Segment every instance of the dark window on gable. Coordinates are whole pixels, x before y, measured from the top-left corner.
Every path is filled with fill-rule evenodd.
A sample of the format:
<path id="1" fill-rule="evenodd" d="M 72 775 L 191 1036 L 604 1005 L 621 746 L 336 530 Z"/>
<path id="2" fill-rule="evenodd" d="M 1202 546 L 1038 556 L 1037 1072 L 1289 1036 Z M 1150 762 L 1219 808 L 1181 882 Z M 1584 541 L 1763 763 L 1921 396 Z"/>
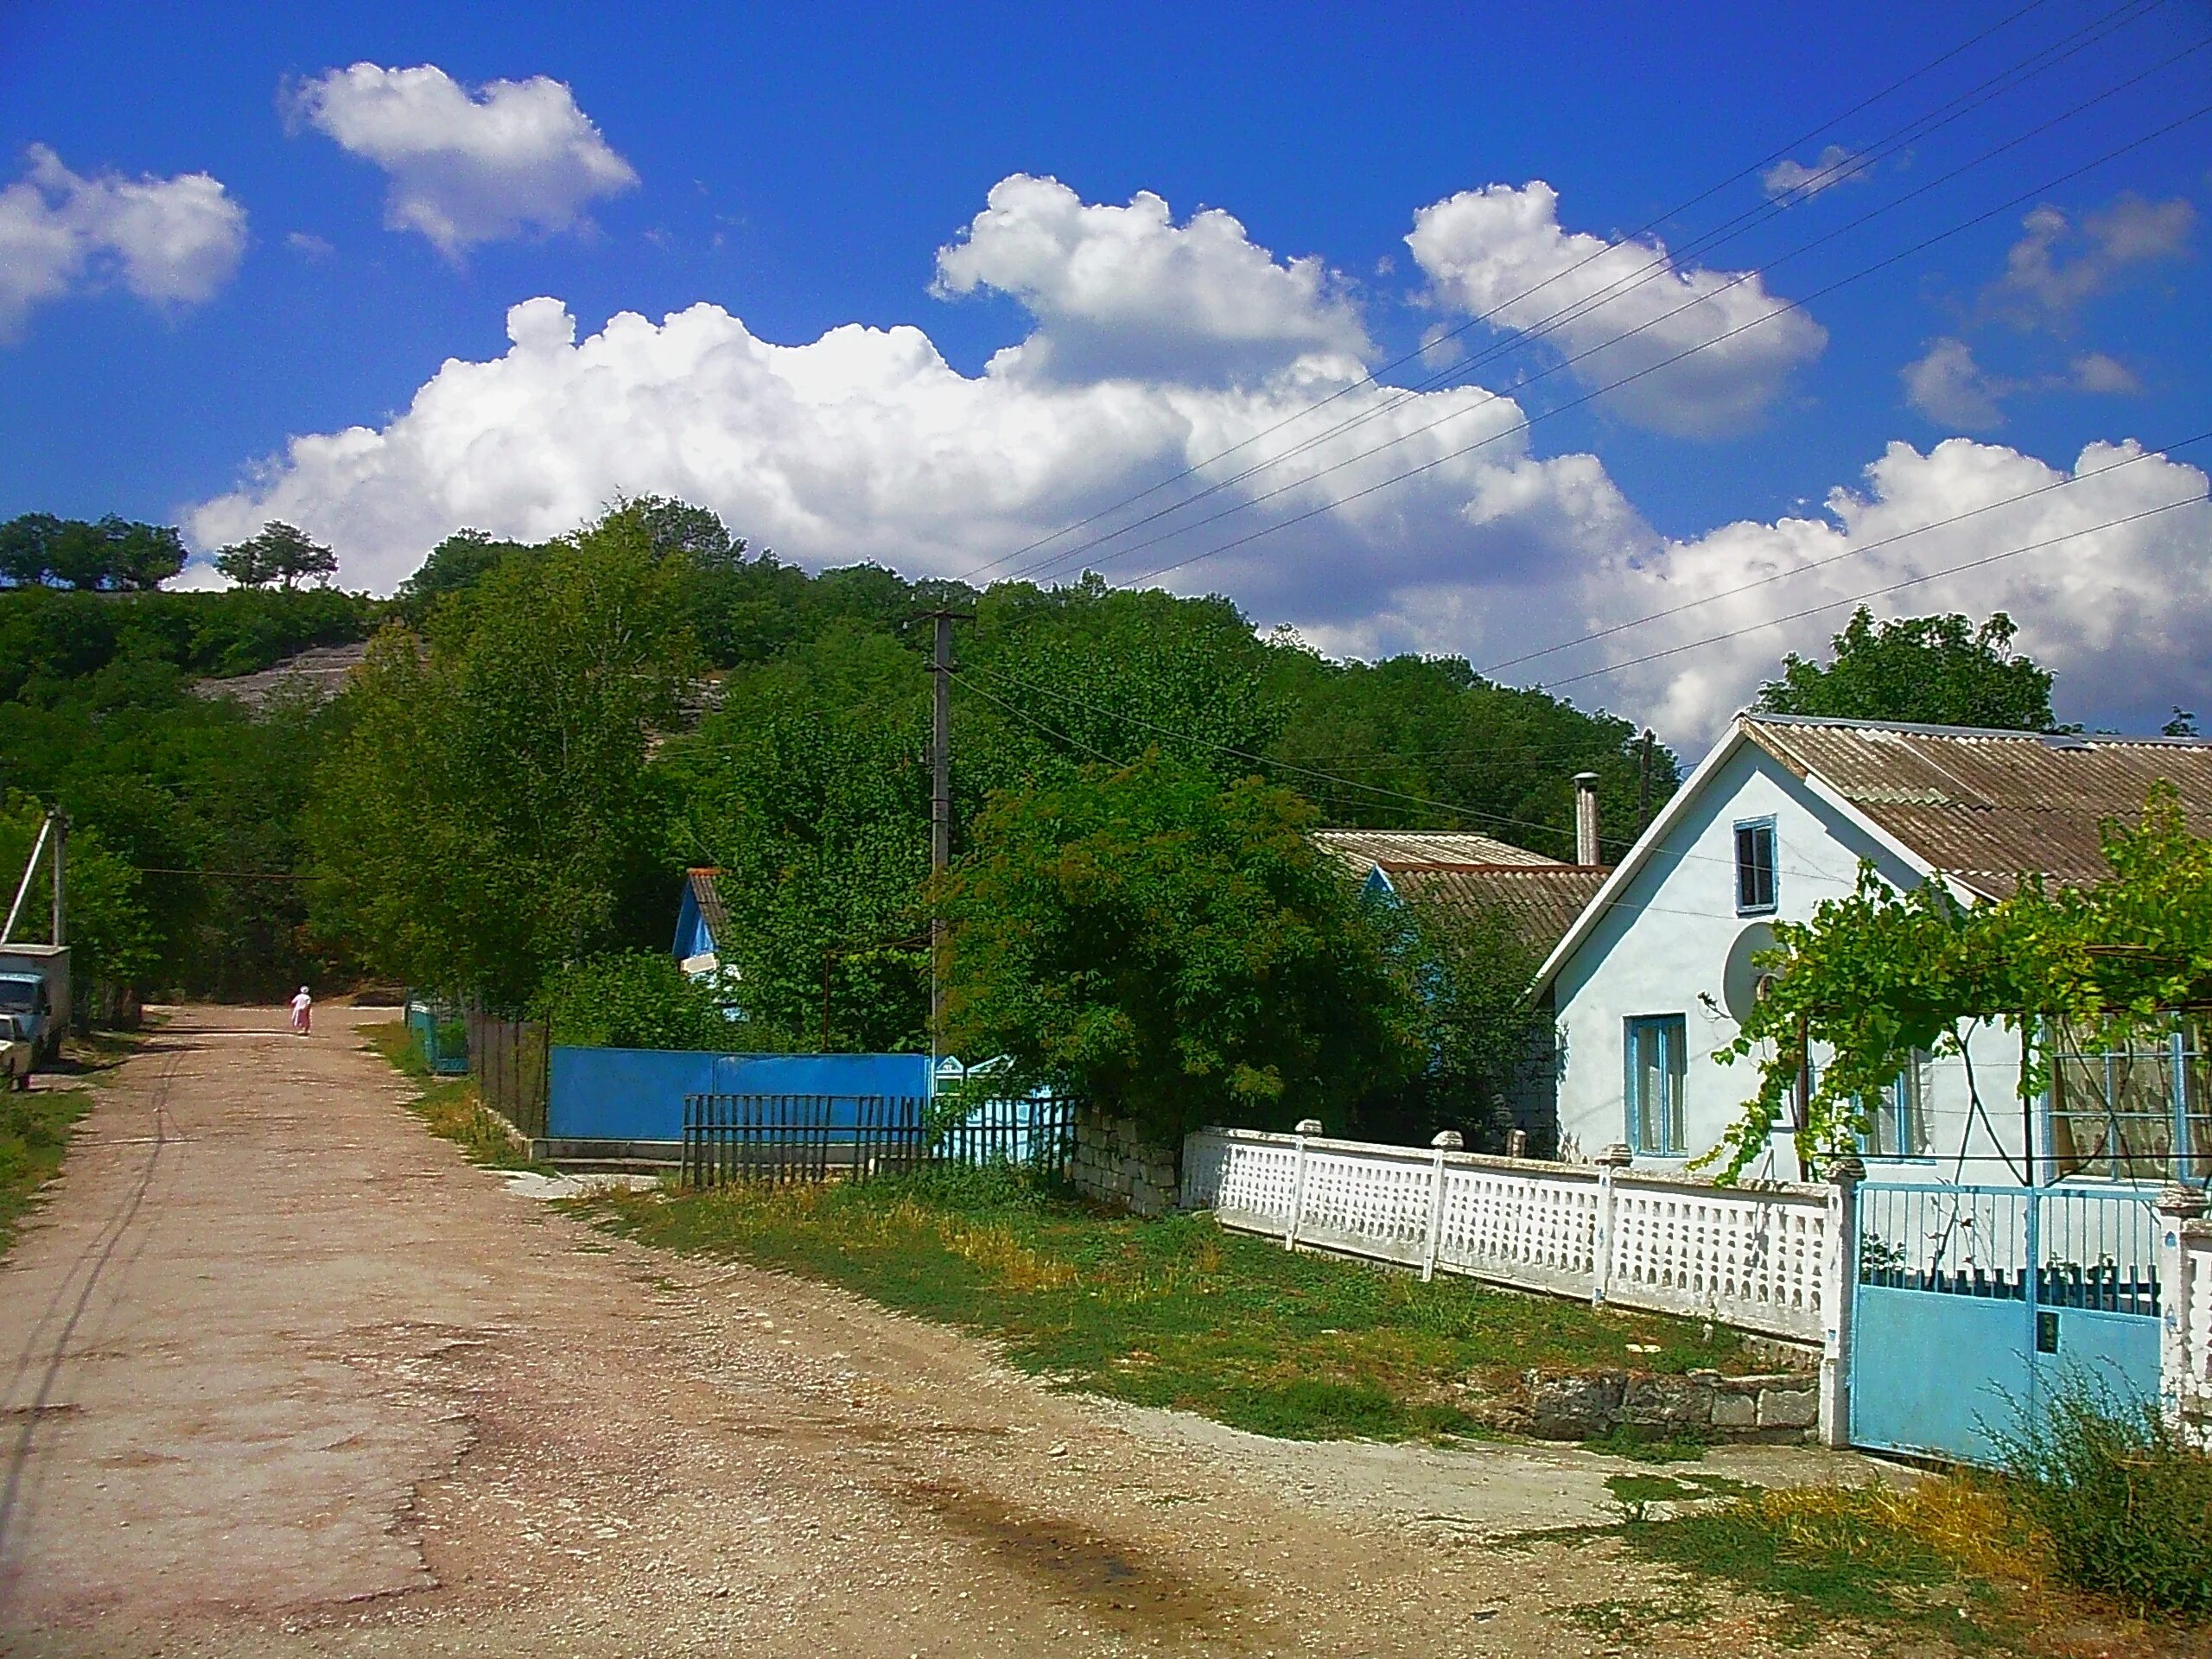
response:
<path id="1" fill-rule="evenodd" d="M 1738 824 L 1735 829 L 1735 857 L 1738 911 L 1741 913 L 1771 911 L 1776 907 L 1776 862 L 1775 825 L 1770 819 Z"/>

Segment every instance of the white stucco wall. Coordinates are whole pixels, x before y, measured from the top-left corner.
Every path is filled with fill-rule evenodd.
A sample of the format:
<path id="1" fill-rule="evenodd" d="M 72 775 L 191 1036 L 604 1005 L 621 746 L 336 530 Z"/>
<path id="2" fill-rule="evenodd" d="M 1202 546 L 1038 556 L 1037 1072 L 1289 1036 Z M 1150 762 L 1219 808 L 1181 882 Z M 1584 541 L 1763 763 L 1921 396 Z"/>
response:
<path id="1" fill-rule="evenodd" d="M 1711 772 L 1643 866 L 1554 978 L 1561 1048 L 1557 1097 L 1562 1158 L 1587 1160 L 1610 1143 L 1630 1141 L 1625 1096 L 1626 1025 L 1634 1017 L 1681 1014 L 1688 1042 L 1683 1093 L 1687 1152 L 1691 1157 L 1717 1143 L 1757 1084 L 1751 1061 L 1724 1066 L 1712 1057 L 1736 1035 L 1722 983 L 1731 947 L 1758 921 L 1806 921 L 1820 901 L 1850 893 L 1862 857 L 1897 886 L 1915 885 L 1921 874 L 1816 791 L 1748 742 Z M 1974 1040 L 1974 1074 L 1984 1113 L 1973 1112 L 1961 1060 L 1931 1065 L 1924 1101 L 1929 1153 L 1921 1160 L 1880 1160 L 1876 1172 L 1886 1178 L 2006 1182 L 2020 1179 L 2024 1124 L 2017 1097 L 2018 1043 L 2014 1033 L 1990 1027 Z M 1736 909 L 1734 827 L 1739 821 L 1767 817 L 1776 823 L 1777 909 L 1764 916 L 1742 917 Z M 1767 1164 L 1749 1173 L 1755 1178 L 1798 1179 L 1801 1175 L 1787 1130 L 1775 1135 Z M 1637 1156 L 1638 1167 L 1679 1169 L 1687 1160 Z"/>

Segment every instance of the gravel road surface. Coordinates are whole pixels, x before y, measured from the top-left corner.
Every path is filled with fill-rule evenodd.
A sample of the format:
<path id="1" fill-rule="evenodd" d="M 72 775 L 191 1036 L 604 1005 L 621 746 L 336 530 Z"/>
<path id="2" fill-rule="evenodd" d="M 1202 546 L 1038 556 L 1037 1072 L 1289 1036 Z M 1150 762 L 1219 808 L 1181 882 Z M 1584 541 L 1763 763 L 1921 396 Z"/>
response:
<path id="1" fill-rule="evenodd" d="M 1017 1656 L 1112 1654 L 1553 1655 L 1607 1649 L 1559 1610 L 1662 1588 L 1607 1541 L 1494 1548 L 1491 1525 L 1593 1518 L 1606 1464 L 1571 1453 L 1449 1454 L 1358 1447 L 1256 1456 L 1244 1437 L 1052 1392 L 996 1364 L 984 1344 L 779 1274 L 671 1257 L 614 1240 L 465 1161 L 402 1109 L 410 1088 L 360 1043 L 356 1025 L 391 1013 L 320 1008 L 312 1038 L 291 1037 L 278 1010 L 180 1007 L 103 1088 L 58 1185 L 0 1274 L 0 1649 L 24 1654 Z M 1683 1653 L 1719 1640 L 1746 1652 L 1747 1624 L 1682 1632 Z M 1823 1468 L 1816 1457 L 1764 1453 L 1763 1478 Z"/>

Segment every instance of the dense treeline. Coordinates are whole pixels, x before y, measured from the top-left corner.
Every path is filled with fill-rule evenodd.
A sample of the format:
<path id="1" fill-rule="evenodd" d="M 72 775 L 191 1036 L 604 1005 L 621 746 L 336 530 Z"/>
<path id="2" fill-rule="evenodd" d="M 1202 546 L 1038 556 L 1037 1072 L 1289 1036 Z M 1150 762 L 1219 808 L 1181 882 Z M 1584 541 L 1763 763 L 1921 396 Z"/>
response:
<path id="1" fill-rule="evenodd" d="M 321 980 L 346 967 L 341 951 L 306 934 L 300 823 L 317 762 L 346 721 L 342 708 L 283 698 L 257 711 L 231 700 L 193 695 L 194 680 L 263 670 L 307 647 L 364 639 L 375 623 L 375 604 L 342 593 L 67 591 L 32 583 L 0 592 L 0 867 L 12 881 L 34 834 L 37 806 L 60 805 L 72 817 L 72 906 L 79 975 L 224 997 L 269 996 L 308 976 Z"/>
<path id="2" fill-rule="evenodd" d="M 648 499 L 542 546 L 455 534 L 386 602 L 321 588 L 328 551 L 281 524 L 223 551 L 232 591 L 165 594 L 174 532 L 29 517 L 0 531 L 0 867 L 19 867 L 42 805 L 60 804 L 75 823 L 71 895 L 83 976 L 196 995 L 244 998 L 374 976 L 552 1017 L 595 1039 L 885 1050 L 927 1045 L 933 968 L 944 1003 L 936 1038 L 957 1052 L 1007 1057 L 1025 1078 L 1075 1083 L 1165 1128 L 1193 1116 L 1284 1120 L 1309 1112 L 1390 1133 L 1455 1122 L 1476 1129 L 1526 1031 L 1527 950 L 1500 920 L 1377 912 L 1312 847 L 1316 824 L 1477 829 L 1551 855 L 1570 855 L 1573 774 L 1597 773 L 1610 858 L 1678 784 L 1675 757 L 1625 721 L 1484 679 L 1459 658 L 1333 663 L 1286 635 L 1262 639 L 1229 601 L 1007 582 L 981 592 L 861 564 L 812 575 L 747 547 L 707 511 Z M 2049 676 L 2006 652 L 2010 625 L 1944 618 L 1871 631 L 1862 617 L 1838 638 L 1831 667 L 1790 660 L 1767 701 L 1801 709 L 1918 719 L 1958 708 L 2047 724 Z M 955 868 L 937 887 L 929 872 L 930 624 L 936 608 L 961 612 L 953 695 Z M 681 871 L 715 865 L 730 920 L 719 988 L 681 980 L 664 956 Z M 368 642 L 344 695 L 207 696 L 310 646 Z M 932 963 L 931 917 L 947 920 L 950 948 Z"/>
<path id="3" fill-rule="evenodd" d="M 1256 1114 L 1317 1106 L 1316 1079 L 1329 1068 L 1409 1089 L 1431 1060 L 1381 933 L 1352 912 L 1303 839 L 1313 823 L 1477 828 L 1560 856 L 1571 850 L 1571 775 L 1598 772 L 1609 823 L 1624 833 L 1675 784 L 1675 761 L 1624 722 L 1484 680 L 1455 659 L 1338 664 L 1286 638 L 1263 639 L 1228 601 L 1111 591 L 1094 578 L 1061 589 L 913 582 L 868 564 L 811 574 L 747 548 L 707 512 L 648 499 L 550 545 L 450 537 L 389 602 L 311 587 L 172 594 L 23 577 L 0 594 L 0 771 L 10 802 L 0 856 L 30 833 L 33 802 L 61 804 L 75 822 L 87 964 L 164 991 L 268 997 L 299 981 L 391 976 L 505 1006 L 647 1005 L 612 988 L 665 948 L 682 868 L 715 864 L 733 921 L 728 954 L 749 1046 L 903 1048 L 929 1041 L 929 609 L 962 609 L 953 721 L 960 913 L 1024 914 L 1025 944 L 1075 961 L 1144 938 L 1147 1013 L 1133 978 L 1070 989 L 1060 1017 L 1081 1022 L 1093 1057 L 1127 1052 L 1148 1092 Z M 233 701 L 192 687 L 273 665 L 303 647 L 369 639 L 368 658 L 345 696 Z M 948 964 L 948 1015 L 970 1040 L 1014 1052 L 1004 1020 L 1016 950 L 985 951 L 981 925 Z M 1090 890 L 1067 876 L 1077 815 L 1091 847 L 1119 847 Z M 1526 965 L 1487 948 L 1502 993 Z M 1159 1076 L 1160 1041 L 1177 1046 L 1176 1081 Z"/>

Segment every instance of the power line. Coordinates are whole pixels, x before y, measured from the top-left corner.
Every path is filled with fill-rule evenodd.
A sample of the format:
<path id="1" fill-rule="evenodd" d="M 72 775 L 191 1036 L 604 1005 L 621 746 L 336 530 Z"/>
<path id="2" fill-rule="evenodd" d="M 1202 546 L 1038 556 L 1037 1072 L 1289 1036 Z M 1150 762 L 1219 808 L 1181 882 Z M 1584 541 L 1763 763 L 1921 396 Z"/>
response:
<path id="1" fill-rule="evenodd" d="M 2022 546 L 2010 549 L 1794 612 L 1611 664 L 1549 681 L 1551 687 L 1569 684 L 1649 663 L 1877 597 L 2091 535 L 2148 519 L 2187 506 L 2204 505 L 2209 498 L 2200 494 Z"/>
<path id="2" fill-rule="evenodd" d="M 1548 410 L 1527 416 L 1484 438 L 1376 482 L 1235 538 L 1154 569 L 1119 585 L 1135 587 L 1339 508 L 1427 472 L 1653 374 L 1770 321 L 1774 313 L 1738 326 Z M 1801 308 L 1946 240 L 2212 112 L 2210 103 L 1986 211 L 1886 257 L 1789 304 Z M 1300 486 L 1392 446 L 1387 444 L 1254 499 L 1251 505 Z M 1618 341 L 1591 348 L 1569 362 L 1607 348 Z"/>
<path id="3" fill-rule="evenodd" d="M 1845 120 L 1876 105 L 2041 8 L 2046 0 L 2029 2 L 1904 76 L 1645 223 L 1617 243 L 1609 243 L 1587 257 L 1452 331 L 1451 338 L 1495 315 L 1499 309 L 1530 296 L 1624 244 L 1659 228 L 1670 219 L 1702 203 L 1729 186 L 1751 178 Z M 1379 377 L 1418 359 L 1437 342 L 1431 341 L 1382 365 L 1363 378 L 1220 451 L 1058 531 L 971 569 L 959 580 L 964 582 L 1035 550 L 1183 480 L 1368 385 L 1381 385 Z"/>
<path id="4" fill-rule="evenodd" d="M 1480 671 L 1485 677 L 1573 647 L 1617 635 L 1621 632 L 1878 550 L 1934 531 L 1951 527 L 1969 519 L 2091 480 L 2102 478 L 2122 468 L 2154 457 L 2171 458 L 2172 453 L 2212 437 L 2212 428 L 2184 439 L 2157 448 L 2146 448 L 2136 454 L 2091 472 L 2081 473 L 1937 520 L 1716 592 L 1503 661 Z"/>
<path id="5" fill-rule="evenodd" d="M 1145 525 L 1173 515 L 1211 496 L 1305 453 L 1338 435 L 1388 414 L 1447 381 L 1470 375 L 1486 362 L 1504 355 L 1532 340 L 1543 340 L 1569 324 L 1657 278 L 1679 268 L 1679 262 L 1684 257 L 1706 251 L 1731 239 L 1763 217 L 1770 219 L 1785 210 L 1785 204 L 1779 201 L 1769 201 L 1728 221 L 1700 238 L 1695 238 L 1675 250 L 1672 253 L 1662 253 L 1634 272 L 1628 273 L 1597 292 L 1572 302 L 1567 306 L 1533 324 L 1512 330 L 1512 337 L 1495 343 L 1471 359 L 1440 370 L 1421 380 L 1410 388 L 1382 387 L 1392 395 L 1357 414 L 1347 417 L 1267 460 L 1254 462 L 1192 494 L 1111 531 L 1103 532 L 1070 548 L 1061 550 L 1012 574 L 1017 577 L 1037 577 L 1056 567 L 1065 568 L 1088 553 L 1116 539 Z M 2008 140 L 1948 173 L 1932 179 L 1889 202 L 1869 211 L 1765 264 L 1758 269 L 1738 273 L 1710 292 L 1694 296 L 1681 304 L 1572 357 L 1560 363 L 1549 365 L 1522 384 L 1523 387 L 1568 366 L 1584 358 L 1618 345 L 1624 340 L 1656 327 L 1687 310 L 1708 303 L 1715 297 L 1753 279 L 1762 277 L 1790 260 L 1836 239 L 1954 180 L 1974 168 L 1978 167 L 2082 112 L 2090 107 L 2112 97 L 2208 45 L 2212 45 L 2212 40 L 2180 50 L 2124 81 Z M 1478 322 L 1491 320 L 1524 298 L 1558 280 L 1626 245 L 1625 241 L 1617 244 L 1609 244 L 1519 295 L 1501 302 L 1489 310 L 1469 319 L 1467 322 L 1430 342 L 1421 349 L 1429 350 L 1435 345 L 1456 337 Z M 1878 142 L 1872 152 L 1857 158 L 1857 163 L 1870 165 L 1902 148 L 1915 137 L 1921 137 L 1962 116 L 1976 105 L 1967 104 L 1939 122 L 1927 116 Z M 1147 539 L 1144 542 L 1102 555 L 1102 559 L 1116 558 L 1171 539 L 1175 536 L 1231 516 L 1298 485 L 1294 485 L 1253 498 L 1224 511 Z M 1300 482 L 1310 483 L 1344 465 L 1364 459 L 1472 411 L 1469 410 L 1459 410 L 1415 427 L 1381 445 L 1316 474 L 1309 475 Z M 2039 66 L 2017 85 L 2062 60 L 2090 42 L 2085 40 L 2046 64 Z M 1358 390 L 1375 378 L 1370 375 L 1367 379 L 1353 383 L 1323 400 L 1324 404 Z M 1313 410 L 1308 410 L 1269 427 L 1245 442 L 1249 443 Z M 1384 372 L 1411 359 L 1408 358 L 1389 365 L 1376 373 Z M 1231 452 L 1224 452 L 1198 465 L 1204 467 Z M 1766 321 L 1781 313 L 1777 311 L 1758 321 Z M 1983 84 L 1988 86 L 2005 77 L 2000 76 Z M 2113 29 L 2134 19 L 2124 18 Z M 1845 163 L 1838 162 L 1833 170 L 1844 168 Z M 1781 309 L 1791 308 L 1790 302 L 1784 302 Z M 1971 94 L 1963 94 L 1954 103 L 1959 103 Z M 2123 12 L 2131 10 L 2131 6 L 2124 6 L 2119 10 Z M 1935 114 L 1940 114 L 1943 106 L 1940 106 Z M 2162 3 L 2164 0 L 2153 0 L 2153 3 Z M 1001 559 L 993 563 L 1003 563 L 1007 560 Z M 2117 12 L 2107 16 L 2118 16 Z M 1978 100 L 1986 103 L 1986 98 Z"/>
<path id="6" fill-rule="evenodd" d="M 1224 753 L 1258 766 L 1296 773 L 1345 789 L 1383 797 L 1490 823 L 1560 836 L 1568 832 L 1564 828 L 1382 788 L 1210 740 L 1120 711 L 1110 710 L 1045 685 L 1017 679 L 969 664 L 959 671 L 963 676 L 980 672 L 1006 685 L 1052 698 L 1083 710 L 1126 724 L 1137 725 L 1186 744 Z M 1128 760 L 1108 753 L 969 682 L 964 688 L 1018 715 L 1024 721 L 1116 767 L 1128 765 Z M 1733 866 L 1733 858 L 1684 851 L 1674 855 L 1677 859 Z M 1832 880 L 1831 874 L 1781 865 L 1782 873 L 1808 880 Z M 1602 843 L 1624 849 L 1632 846 L 1637 837 L 1603 836 Z"/>

